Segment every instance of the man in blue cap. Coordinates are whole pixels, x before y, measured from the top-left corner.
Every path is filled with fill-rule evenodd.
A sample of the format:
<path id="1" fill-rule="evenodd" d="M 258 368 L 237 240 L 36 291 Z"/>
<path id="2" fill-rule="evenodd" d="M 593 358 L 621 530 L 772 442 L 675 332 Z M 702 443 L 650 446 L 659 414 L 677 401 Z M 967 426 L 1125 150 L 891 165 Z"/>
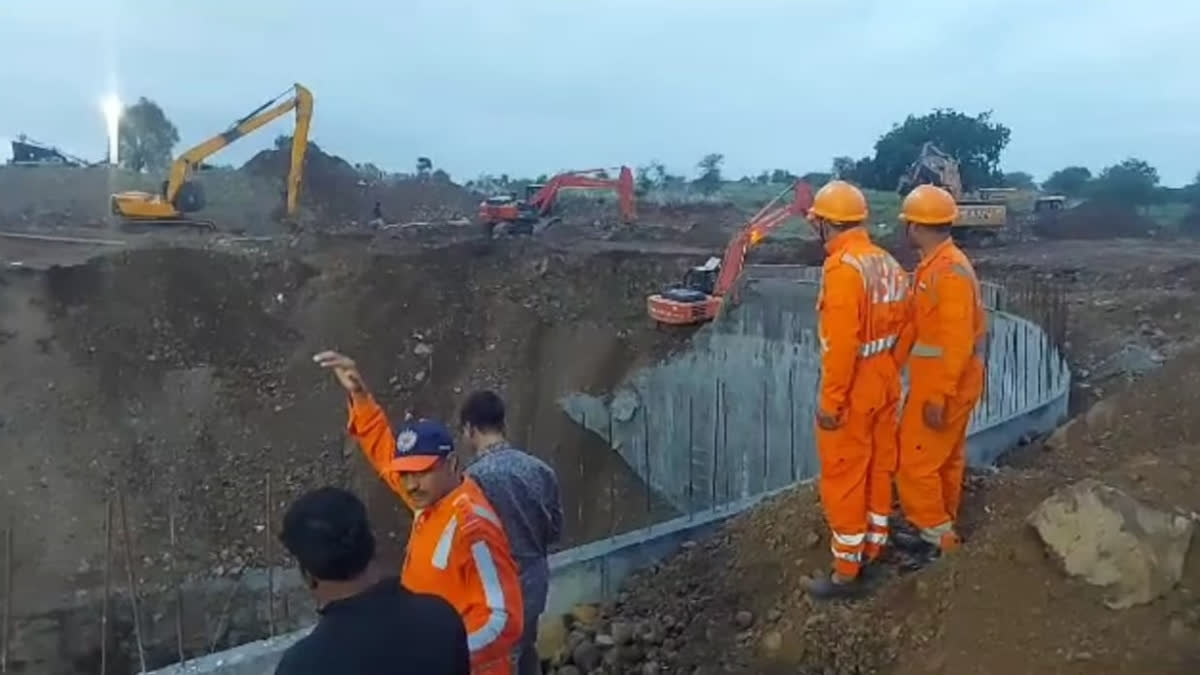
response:
<path id="1" fill-rule="evenodd" d="M 371 395 L 352 358 L 328 350 L 314 356 L 315 363 L 332 371 L 349 396 L 349 431 L 381 478 L 415 512 L 401 578 L 403 585 L 414 592 L 434 594 L 446 599 L 461 615 L 466 628 L 472 675 L 511 675 L 523 631 L 524 609 L 518 571 L 504 527 L 490 502 L 474 480 L 462 476 L 450 431 L 438 421 L 423 419 L 410 421 L 394 436 L 384 411 Z"/>

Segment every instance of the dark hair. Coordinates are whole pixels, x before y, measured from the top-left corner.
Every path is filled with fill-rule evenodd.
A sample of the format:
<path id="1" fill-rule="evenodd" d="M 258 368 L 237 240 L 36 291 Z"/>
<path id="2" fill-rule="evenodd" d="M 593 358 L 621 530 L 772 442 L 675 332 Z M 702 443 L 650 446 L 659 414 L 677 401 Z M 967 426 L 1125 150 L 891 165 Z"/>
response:
<path id="1" fill-rule="evenodd" d="M 279 539 L 297 561 L 302 570 L 319 580 L 342 581 L 354 579 L 365 571 L 375 554 L 375 540 L 370 528 L 365 505 L 353 494 L 337 487 L 323 487 L 304 494 L 291 505 L 285 514 Z"/>
<path id="2" fill-rule="evenodd" d="M 460 425 L 469 424 L 477 430 L 503 432 L 505 428 L 505 406 L 503 400 L 492 390 L 475 391 L 468 396 L 460 409 L 459 416 Z"/>

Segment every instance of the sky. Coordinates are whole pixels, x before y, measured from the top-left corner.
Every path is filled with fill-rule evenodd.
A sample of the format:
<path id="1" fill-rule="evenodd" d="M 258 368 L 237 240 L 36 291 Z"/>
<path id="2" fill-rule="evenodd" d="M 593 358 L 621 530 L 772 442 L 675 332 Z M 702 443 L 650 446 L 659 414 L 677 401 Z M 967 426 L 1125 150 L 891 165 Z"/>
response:
<path id="1" fill-rule="evenodd" d="M 661 160 L 674 172 L 694 174 L 696 161 L 709 152 L 724 153 L 726 175 L 738 176 L 781 167 L 798 173 L 827 170 L 834 155 L 869 155 L 876 139 L 907 115 L 946 106 L 971 114 L 989 110 L 1013 132 L 1001 166 L 1043 178 L 1057 168 L 1078 163 L 1096 170 L 1131 156 L 1148 160 L 1168 185 L 1188 184 L 1200 169 L 1200 3 L 1193 0 L 843 0 L 340 0 L 165 2 L 158 0 L 7 0 L 0 3 L 0 139 L 23 133 L 87 158 L 101 159 L 107 142 L 98 102 L 110 91 L 129 102 L 143 95 L 157 101 L 180 129 L 181 150 L 208 137 L 298 80 L 316 96 L 312 138 L 329 152 L 394 171 L 411 171 L 420 155 L 461 181 L 486 173 L 520 176 Z M 291 127 L 283 119 L 222 151 L 212 162 L 239 164 Z"/>

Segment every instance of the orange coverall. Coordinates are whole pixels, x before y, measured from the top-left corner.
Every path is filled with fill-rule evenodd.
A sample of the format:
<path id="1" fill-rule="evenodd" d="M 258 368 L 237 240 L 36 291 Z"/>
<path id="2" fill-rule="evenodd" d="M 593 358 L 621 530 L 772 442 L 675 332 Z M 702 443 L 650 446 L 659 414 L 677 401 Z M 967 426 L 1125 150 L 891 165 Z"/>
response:
<path id="1" fill-rule="evenodd" d="M 923 258 L 914 273 L 914 298 L 910 309 L 912 318 L 906 325 L 896 351 L 899 362 L 909 364 L 910 388 L 900 423 L 900 460 L 896 482 L 902 507 L 908 519 L 918 528 L 924 540 L 942 546 L 945 537 L 954 533 L 954 524 L 961 501 L 963 476 L 966 464 L 965 443 L 968 420 L 983 391 L 985 371 L 984 362 L 987 343 L 987 319 L 977 278 L 969 260 L 949 238 Z M 927 402 L 942 408 L 942 429 L 932 429 L 925 423 L 923 410 Z"/>
<path id="2" fill-rule="evenodd" d="M 888 541 L 888 519 L 892 504 L 892 480 L 897 464 L 897 427 L 901 380 L 892 352 L 905 319 L 909 285 L 906 273 L 889 253 L 872 243 L 865 228 L 856 228 L 840 233 L 828 242 L 818 306 L 822 372 L 818 406 L 822 413 L 836 416 L 840 424 L 835 430 L 815 429 L 820 466 L 819 490 L 831 530 L 835 572 L 844 577 L 856 577 L 864 555 L 872 559 Z"/>
<path id="3" fill-rule="evenodd" d="M 435 594 L 447 600 L 462 616 L 468 635 L 472 675 L 513 675 L 513 655 L 522 635 L 524 614 L 518 571 L 500 520 L 477 483 L 465 477 L 460 486 L 433 505 L 423 509 L 414 509 L 414 517 L 401 578 L 402 583 L 413 592 Z M 349 432 L 359 443 L 367 458 L 387 484 L 412 508 L 412 502 L 398 473 L 386 470 L 395 455 L 395 439 L 384 411 L 369 394 L 351 397 Z"/>

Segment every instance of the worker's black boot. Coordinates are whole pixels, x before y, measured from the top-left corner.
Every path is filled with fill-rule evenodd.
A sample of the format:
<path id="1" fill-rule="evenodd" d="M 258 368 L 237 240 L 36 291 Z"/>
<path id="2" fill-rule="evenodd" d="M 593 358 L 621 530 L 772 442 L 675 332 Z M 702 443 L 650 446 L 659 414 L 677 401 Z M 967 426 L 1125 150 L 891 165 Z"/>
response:
<path id="1" fill-rule="evenodd" d="M 917 533 L 904 530 L 900 530 L 892 532 L 890 544 L 896 551 L 904 553 L 916 553 L 923 552 L 931 545 L 921 538 Z"/>
<path id="2" fill-rule="evenodd" d="M 847 580 L 840 579 L 833 575 L 813 580 L 806 589 L 811 598 L 818 601 L 847 600 L 860 598 L 866 595 L 871 588 L 861 574 L 855 578 Z"/>

